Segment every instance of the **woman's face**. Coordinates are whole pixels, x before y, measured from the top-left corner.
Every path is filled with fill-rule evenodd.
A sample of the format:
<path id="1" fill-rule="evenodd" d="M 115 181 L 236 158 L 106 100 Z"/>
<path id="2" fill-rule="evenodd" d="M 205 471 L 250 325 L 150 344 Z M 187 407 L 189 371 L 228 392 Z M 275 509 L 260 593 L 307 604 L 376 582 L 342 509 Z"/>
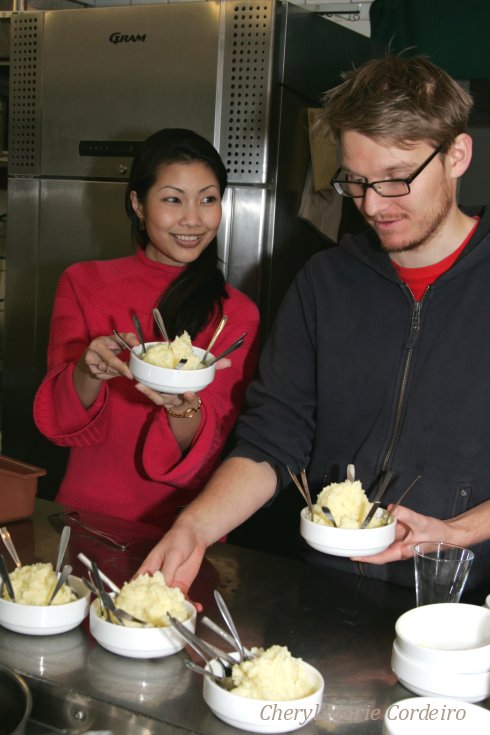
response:
<path id="1" fill-rule="evenodd" d="M 221 220 L 221 198 L 218 180 L 211 167 L 202 162 L 193 161 L 188 163 L 174 163 L 162 165 L 157 171 L 157 177 L 153 186 L 149 189 L 144 203 L 139 201 L 135 191 L 131 192 L 131 200 L 133 208 L 138 218 L 144 222 L 149 239 L 145 252 L 150 259 L 168 265 L 184 266 L 196 260 L 215 237 Z"/>

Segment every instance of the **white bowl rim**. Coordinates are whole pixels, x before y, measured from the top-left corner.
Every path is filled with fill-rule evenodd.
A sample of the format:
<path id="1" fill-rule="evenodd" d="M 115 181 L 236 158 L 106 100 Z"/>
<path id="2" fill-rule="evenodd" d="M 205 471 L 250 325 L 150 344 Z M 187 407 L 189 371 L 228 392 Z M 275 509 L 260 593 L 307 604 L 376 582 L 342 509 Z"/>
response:
<path id="1" fill-rule="evenodd" d="M 468 604 L 470 603 L 433 603 L 433 604 L 412 608 L 401 615 L 395 623 L 395 629 L 396 635 L 402 643 L 406 643 L 409 647 L 432 654 L 436 654 L 442 657 L 449 655 L 452 657 L 458 654 L 460 658 L 464 655 L 470 655 L 477 651 L 490 652 L 490 640 L 486 643 L 465 648 L 459 648 L 452 649 L 435 647 L 428 645 L 422 645 L 405 634 L 403 628 L 407 620 L 413 617 L 422 616 L 427 613 L 435 618 L 438 612 L 458 616 L 467 612 L 482 618 L 487 617 L 490 623 L 490 609 L 486 610 L 483 606 Z"/>
<path id="2" fill-rule="evenodd" d="M 312 697 L 316 697 L 319 691 L 324 690 L 324 678 L 320 671 L 315 667 L 302 659 L 302 663 L 308 671 L 311 676 L 317 678 L 318 684 L 314 691 L 304 697 L 298 699 L 284 700 L 267 700 L 255 698 L 250 698 L 235 694 L 231 691 L 226 690 L 210 677 L 204 677 L 205 683 L 213 689 L 226 697 L 229 695 L 237 702 L 243 703 L 249 701 L 253 702 L 257 706 L 275 703 L 293 708 L 297 705 L 299 707 L 307 700 Z M 217 662 L 214 660 L 207 664 L 204 668 L 213 670 L 214 666 L 221 668 Z M 233 651 L 230 655 L 238 660 L 238 655 Z"/>
<path id="3" fill-rule="evenodd" d="M 0 604 L 4 604 L 8 606 L 15 606 L 15 608 L 33 612 L 44 610 L 62 610 L 75 605 L 84 601 L 91 595 L 90 591 L 84 584 L 80 577 L 73 575 L 69 575 L 68 579 L 72 585 L 75 580 L 77 587 L 83 587 L 85 591 L 83 595 L 76 597 L 78 598 L 65 603 L 50 605 L 39 605 L 25 604 L 10 600 L 6 600 L 0 595 Z"/>
<path id="4" fill-rule="evenodd" d="M 101 627 L 112 632 L 121 628 L 127 633 L 129 632 L 130 636 L 134 631 L 137 635 L 144 634 L 148 635 L 158 631 L 171 631 L 175 630 L 171 624 L 164 626 L 146 626 L 148 627 L 129 626 L 123 627 L 101 618 L 96 609 L 98 605 L 98 599 L 94 598 L 90 606 L 94 613 L 96 620 L 100 622 Z M 182 622 L 185 624 L 196 618 L 197 611 L 194 605 L 186 599 L 184 602 L 185 607 L 189 614 Z M 112 592 L 110 594 L 113 599 L 116 595 L 116 593 Z"/>
<path id="5" fill-rule="evenodd" d="M 215 367 L 215 365 L 206 365 L 202 368 L 187 369 L 182 371 L 178 371 L 174 368 L 170 368 L 153 364 L 140 359 L 139 356 L 142 350 L 142 345 L 137 345 L 131 350 L 130 357 L 138 357 L 139 361 L 155 369 L 173 373 L 178 372 L 184 374 L 200 374 Z M 200 357 L 204 356 L 207 350 L 193 345 L 192 348 L 193 353 Z M 161 344 L 165 344 L 163 340 L 160 341 L 146 342 L 145 346 L 147 349 Z M 213 353 L 208 353 L 208 359 L 210 360 L 214 358 Z"/>
<path id="6" fill-rule="evenodd" d="M 396 528 L 396 519 L 393 519 L 392 523 L 375 528 L 359 529 L 349 529 L 337 528 L 316 523 L 307 518 L 308 509 L 304 507 L 300 515 L 300 534 L 305 540 L 307 544 L 321 553 L 350 558 L 354 557 L 369 556 L 382 552 L 392 544 L 395 538 Z"/>
<path id="7" fill-rule="evenodd" d="M 305 523 L 317 528 L 338 534 L 341 533 L 358 533 L 360 530 L 363 534 L 367 532 L 370 533 L 374 531 L 380 532 L 387 528 L 391 528 L 391 526 L 396 526 L 397 519 L 393 517 L 390 518 L 390 522 L 382 526 L 372 527 L 363 529 L 361 528 L 342 528 L 320 524 L 306 517 L 306 515 L 309 511 L 306 505 L 301 511 L 301 518 Z M 381 507 L 376 510 L 375 517 L 379 512 L 386 511 L 386 509 Z"/>

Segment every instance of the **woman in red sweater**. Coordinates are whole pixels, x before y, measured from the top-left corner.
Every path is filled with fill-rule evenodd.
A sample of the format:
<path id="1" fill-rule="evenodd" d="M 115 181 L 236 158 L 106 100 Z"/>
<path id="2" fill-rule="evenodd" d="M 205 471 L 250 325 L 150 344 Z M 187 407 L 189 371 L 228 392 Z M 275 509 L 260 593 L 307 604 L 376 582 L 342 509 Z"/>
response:
<path id="1" fill-rule="evenodd" d="M 55 444 L 71 448 L 67 469 L 56 499 L 67 506 L 134 520 L 142 520 L 167 529 L 180 508 L 188 504 L 199 492 L 218 463 L 223 446 L 242 406 L 245 390 L 255 368 L 258 346 L 258 310 L 250 299 L 226 283 L 218 267 L 217 232 L 221 217 L 221 201 L 227 182 L 226 170 L 214 146 L 197 134 L 183 129 L 164 129 L 144 141 L 133 162 L 125 201 L 138 251 L 134 255 L 114 260 L 83 262 L 71 266 L 62 274 L 56 293 L 51 322 L 47 372 L 34 401 L 34 419 L 39 430 Z M 145 341 L 160 339 L 152 313 L 154 306 L 161 310 L 170 339 L 187 330 L 196 346 L 206 348 L 223 314 L 229 319 L 212 352 L 218 353 L 246 331 L 246 343 L 221 365 L 212 384 L 197 394 L 160 394 L 134 381 L 127 365 L 128 356 L 112 334 L 116 328 L 132 346 L 139 343 L 133 331 L 133 315 L 140 317 Z"/>

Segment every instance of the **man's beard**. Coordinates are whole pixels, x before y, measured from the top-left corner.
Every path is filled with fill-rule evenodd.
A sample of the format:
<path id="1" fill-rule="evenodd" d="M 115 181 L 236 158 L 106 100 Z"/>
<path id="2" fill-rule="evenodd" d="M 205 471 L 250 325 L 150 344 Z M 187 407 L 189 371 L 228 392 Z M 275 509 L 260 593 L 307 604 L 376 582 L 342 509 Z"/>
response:
<path id="1" fill-rule="evenodd" d="M 379 233 L 376 233 L 380 242 L 381 249 L 388 254 L 393 253 L 399 253 L 412 251 L 422 246 L 431 239 L 445 221 L 453 205 L 453 198 L 445 180 L 443 180 L 442 187 L 442 197 L 436 208 L 429 210 L 428 215 L 422 223 L 423 227 L 422 231 L 412 239 L 402 244 L 391 245 L 390 242 L 384 243 Z"/>

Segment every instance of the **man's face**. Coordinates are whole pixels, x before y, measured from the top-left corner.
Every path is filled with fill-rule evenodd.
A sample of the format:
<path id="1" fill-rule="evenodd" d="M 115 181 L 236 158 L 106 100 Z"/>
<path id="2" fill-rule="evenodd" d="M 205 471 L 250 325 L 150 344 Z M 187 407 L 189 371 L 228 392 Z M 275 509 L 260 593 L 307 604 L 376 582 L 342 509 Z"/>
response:
<path id="1" fill-rule="evenodd" d="M 456 184 L 450 173 L 444 155 L 438 154 L 410 185 L 410 194 L 400 197 L 392 198 L 382 197 L 369 187 L 364 197 L 354 199 L 355 204 L 367 222 L 375 231 L 384 250 L 389 253 L 403 252 L 429 246 L 435 236 L 440 234 L 452 210 L 456 208 Z M 366 136 L 354 131 L 347 131 L 341 137 L 341 167 L 354 179 L 361 179 L 368 182 L 397 178 L 408 178 L 435 150 L 428 142 L 421 142 L 409 149 L 387 144 L 381 144 Z"/>

